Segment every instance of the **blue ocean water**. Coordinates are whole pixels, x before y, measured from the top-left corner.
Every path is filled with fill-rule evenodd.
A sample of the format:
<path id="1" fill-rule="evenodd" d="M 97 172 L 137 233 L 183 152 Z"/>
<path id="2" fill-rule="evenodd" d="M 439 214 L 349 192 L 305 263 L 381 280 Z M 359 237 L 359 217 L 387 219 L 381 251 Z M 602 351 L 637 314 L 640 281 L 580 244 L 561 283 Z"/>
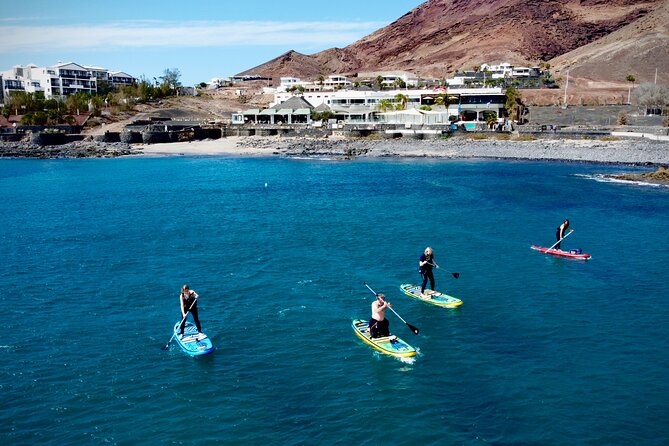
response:
<path id="1" fill-rule="evenodd" d="M 663 445 L 669 443 L 669 316 L 667 285 L 669 258 L 669 188 L 597 182 L 590 176 L 630 168 L 568 163 L 406 160 L 336 161 L 181 157 L 148 159 L 10 160 L 0 161 L 0 232 L 2 299 L 5 324 L 0 343 L 0 439 L 11 444 L 330 444 L 381 445 L 506 444 Z M 349 325 L 353 318 L 368 318 L 374 297 L 362 283 L 385 293 L 400 316 L 422 330 L 417 337 L 391 313 L 391 331 L 420 350 L 413 362 L 383 356 L 359 341 Z M 173 324 L 180 319 L 178 292 L 184 282 L 200 294 L 200 319 L 218 351 L 202 358 L 187 357 L 175 343 L 164 352 Z M 437 289 L 464 300 L 458 309 L 443 309 L 403 296 L 399 284 L 418 281 L 418 257 L 428 244 L 435 250 Z M 556 226 L 568 217 L 575 232 L 563 242 L 563 248 L 580 248 L 594 257 L 587 262 L 555 258 L 530 250 L 530 244 L 552 245 Z"/>

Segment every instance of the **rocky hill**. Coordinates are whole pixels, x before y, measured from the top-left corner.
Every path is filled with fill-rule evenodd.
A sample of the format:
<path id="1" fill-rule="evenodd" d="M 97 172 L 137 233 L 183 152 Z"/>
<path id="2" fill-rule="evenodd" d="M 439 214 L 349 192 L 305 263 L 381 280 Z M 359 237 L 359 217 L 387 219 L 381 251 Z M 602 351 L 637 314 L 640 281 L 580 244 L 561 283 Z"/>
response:
<path id="1" fill-rule="evenodd" d="M 258 74 L 272 76 L 276 79 L 281 76 L 296 76 L 307 79 L 335 73 L 351 75 L 362 71 L 405 70 L 427 77 L 439 78 L 450 75 L 457 69 L 467 69 L 485 62 L 492 63 L 508 62 L 521 65 L 532 65 L 544 60 L 561 71 L 569 69 L 576 87 L 580 78 L 614 83 L 616 88 L 625 85 L 625 75 L 637 73 L 638 78 L 648 80 L 657 67 L 659 81 L 669 82 L 669 30 L 669 0 L 429 0 L 387 26 L 344 48 L 332 48 L 310 56 L 290 51 L 266 63 L 240 74 Z"/>

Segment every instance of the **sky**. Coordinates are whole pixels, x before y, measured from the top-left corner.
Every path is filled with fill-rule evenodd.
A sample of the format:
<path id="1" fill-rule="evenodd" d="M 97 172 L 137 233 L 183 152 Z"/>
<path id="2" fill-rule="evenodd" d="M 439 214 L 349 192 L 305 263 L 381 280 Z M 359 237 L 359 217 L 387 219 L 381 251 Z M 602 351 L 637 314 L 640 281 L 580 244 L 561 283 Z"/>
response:
<path id="1" fill-rule="evenodd" d="M 338 0 L 333 2 L 294 0 L 287 2 L 264 0 L 172 1 L 115 0 L 107 2 L 59 0 L 25 0 L 0 9 L 0 72 L 18 65 L 52 66 L 60 62 L 70 62 L 125 72 L 137 78 L 159 78 L 167 69 L 180 71 L 182 85 L 195 85 L 215 78 L 231 76 L 264 63 L 290 50 L 311 54 L 333 47 L 344 47 L 391 23 L 424 2 L 424 0 Z"/>

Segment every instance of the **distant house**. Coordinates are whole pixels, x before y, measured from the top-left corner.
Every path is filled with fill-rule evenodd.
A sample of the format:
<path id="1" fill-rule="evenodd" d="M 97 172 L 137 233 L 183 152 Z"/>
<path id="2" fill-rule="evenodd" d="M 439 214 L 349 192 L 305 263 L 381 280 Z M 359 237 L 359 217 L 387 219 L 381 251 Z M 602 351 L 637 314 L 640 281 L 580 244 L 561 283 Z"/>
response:
<path id="1" fill-rule="evenodd" d="M 329 75 L 327 79 L 324 80 L 323 85 L 324 87 L 332 89 L 341 88 L 347 88 L 353 85 L 347 78 L 346 76 L 340 75 Z"/>
<path id="2" fill-rule="evenodd" d="M 287 100 L 267 109 L 252 109 L 242 112 L 243 119 L 243 123 L 270 124 L 311 124 L 311 113 L 314 109 L 314 106 L 301 97 L 293 96 Z M 233 123 L 240 123 L 240 117 L 233 114 Z"/>
<path id="3" fill-rule="evenodd" d="M 214 90 L 223 87 L 227 87 L 232 85 L 232 81 L 229 77 L 227 78 L 212 78 L 208 84 L 207 82 L 207 89 L 212 90 Z"/>
<path id="4" fill-rule="evenodd" d="M 382 80 L 382 84 L 386 87 L 394 87 L 397 81 L 401 81 L 408 85 L 418 85 L 420 81 L 419 77 L 413 73 L 405 71 L 389 71 L 387 72 L 364 72 L 358 73 L 358 78 L 369 82 L 374 83 L 379 76 Z"/>

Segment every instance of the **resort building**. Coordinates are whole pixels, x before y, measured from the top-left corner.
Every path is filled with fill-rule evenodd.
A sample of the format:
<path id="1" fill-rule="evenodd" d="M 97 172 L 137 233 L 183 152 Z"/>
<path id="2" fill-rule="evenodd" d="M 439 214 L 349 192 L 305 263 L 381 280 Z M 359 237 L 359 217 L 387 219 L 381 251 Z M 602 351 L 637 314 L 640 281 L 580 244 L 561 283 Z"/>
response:
<path id="1" fill-rule="evenodd" d="M 293 96 L 280 104 L 266 109 L 250 109 L 245 111 L 232 114 L 232 124 L 239 124 L 252 123 L 259 124 L 307 124 L 311 123 L 311 114 L 314 109 L 314 107 L 304 99 L 298 96 Z"/>
<path id="2" fill-rule="evenodd" d="M 16 66 L 8 70 L 1 72 L 3 96 L 5 98 L 17 91 L 32 93 L 39 91 L 43 92 L 46 99 L 61 98 L 81 92 L 90 94 L 97 93 L 99 82 L 104 81 L 115 87 L 130 85 L 136 82 L 135 78 L 123 72 L 117 71 L 111 72 L 103 68 L 83 66 L 75 63 L 61 63 L 48 67 L 39 67 L 33 64 L 25 66 Z"/>
<path id="3" fill-rule="evenodd" d="M 130 75 L 124 72 L 120 71 L 113 72 L 108 72 L 108 81 L 113 87 L 117 88 L 125 86 L 130 86 L 136 83 L 137 79 Z"/>
<path id="4" fill-rule="evenodd" d="M 254 123 L 258 124 L 297 123 L 310 123 L 311 111 L 328 112 L 340 123 L 372 123 L 376 122 L 405 123 L 409 117 L 413 123 L 417 123 L 419 117 L 423 124 L 448 124 L 452 121 L 483 122 L 493 113 L 498 117 L 503 116 L 506 97 L 500 88 L 452 89 L 433 89 L 389 90 L 374 91 L 346 90 L 294 93 L 284 92 L 276 92 L 274 101 L 267 110 L 253 109 L 233 114 L 233 124 Z"/>

